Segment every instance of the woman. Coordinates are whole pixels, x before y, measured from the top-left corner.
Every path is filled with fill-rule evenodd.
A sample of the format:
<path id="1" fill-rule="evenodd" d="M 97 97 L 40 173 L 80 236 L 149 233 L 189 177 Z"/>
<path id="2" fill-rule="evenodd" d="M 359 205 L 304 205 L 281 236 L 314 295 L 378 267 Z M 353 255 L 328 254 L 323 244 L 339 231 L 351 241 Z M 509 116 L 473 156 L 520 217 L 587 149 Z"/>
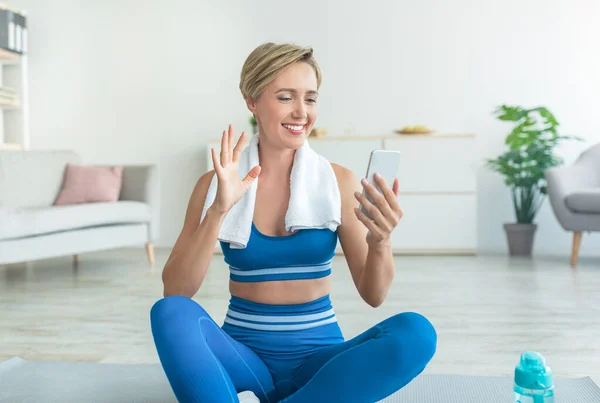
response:
<path id="1" fill-rule="evenodd" d="M 396 178 L 391 188 L 379 179 L 381 193 L 365 181 L 359 182 L 350 170 L 331 162 L 339 190 L 341 205 L 341 223 L 336 230 L 306 228 L 290 234 L 286 229 L 285 216 L 290 198 L 290 175 L 296 151 L 304 144 L 318 116 L 318 92 L 321 82 L 321 73 L 311 49 L 288 44 L 266 43 L 254 49 L 242 68 L 240 88 L 249 109 L 255 116 L 259 130 L 259 165 L 252 168 L 242 180 L 238 174 L 239 160 L 246 136 L 243 132 L 236 144 L 232 126 L 223 133 L 220 155 L 212 149 L 213 169 L 200 178 L 191 196 L 183 228 L 163 271 L 164 297 L 153 306 L 151 313 L 152 332 L 162 365 L 177 398 L 182 402 L 236 402 L 240 401 L 281 402 L 374 402 L 382 399 L 403 387 L 424 370 L 436 350 L 437 335 L 429 321 L 417 313 L 402 313 L 388 318 L 353 339 L 345 341 L 335 318 L 330 299 L 330 270 L 294 276 L 294 267 L 298 267 L 300 256 L 322 266 L 333 256 L 338 238 L 359 295 L 369 306 L 376 307 L 383 303 L 395 273 L 390 238 L 403 213 L 397 201 L 398 183 Z M 247 248 L 234 250 L 226 243 L 221 243 L 226 262 L 239 265 L 252 261 L 253 267 L 241 267 L 249 270 L 278 256 L 278 267 L 290 270 L 286 278 L 263 276 L 243 280 L 231 274 L 229 285 L 231 296 L 227 318 L 221 328 L 192 298 L 203 283 L 224 218 L 258 178 L 251 235 Z M 218 184 L 215 198 L 202 220 L 201 215 L 209 186 L 215 174 Z M 374 219 L 369 219 L 357 208 L 362 203 Z M 372 205 L 362 194 L 363 186 L 375 201 Z"/>

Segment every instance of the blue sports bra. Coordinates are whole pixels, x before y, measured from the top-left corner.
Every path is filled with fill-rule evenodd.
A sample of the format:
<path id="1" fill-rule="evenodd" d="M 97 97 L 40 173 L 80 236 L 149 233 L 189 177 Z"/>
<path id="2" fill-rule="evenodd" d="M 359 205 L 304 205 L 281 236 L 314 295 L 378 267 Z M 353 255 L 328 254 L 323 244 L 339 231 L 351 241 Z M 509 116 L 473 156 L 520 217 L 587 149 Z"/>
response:
<path id="1" fill-rule="evenodd" d="M 225 262 L 229 265 L 230 279 L 239 282 L 255 282 L 281 280 L 310 279 L 325 277 L 331 273 L 331 261 L 334 255 L 337 244 L 337 233 L 328 229 L 304 229 L 287 236 L 270 236 L 260 233 L 252 222 L 251 236 L 245 249 L 235 249 L 230 247 L 229 243 L 221 242 Z"/>

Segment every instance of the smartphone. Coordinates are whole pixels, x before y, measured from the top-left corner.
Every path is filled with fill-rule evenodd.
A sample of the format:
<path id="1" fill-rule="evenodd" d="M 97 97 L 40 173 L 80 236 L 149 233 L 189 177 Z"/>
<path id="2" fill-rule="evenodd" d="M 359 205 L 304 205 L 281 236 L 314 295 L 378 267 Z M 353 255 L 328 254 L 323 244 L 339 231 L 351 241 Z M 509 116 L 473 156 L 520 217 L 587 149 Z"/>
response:
<path id="1" fill-rule="evenodd" d="M 380 193 L 381 190 L 374 178 L 374 173 L 379 173 L 385 181 L 387 185 L 391 188 L 396 177 L 400 160 L 400 152 L 392 150 L 373 150 L 370 155 L 366 176 L 366 180 L 376 188 Z M 369 194 L 363 188 L 363 194 L 372 204 L 373 201 Z M 371 219 L 373 219 L 369 213 L 361 205 L 360 207 L 361 211 Z"/>

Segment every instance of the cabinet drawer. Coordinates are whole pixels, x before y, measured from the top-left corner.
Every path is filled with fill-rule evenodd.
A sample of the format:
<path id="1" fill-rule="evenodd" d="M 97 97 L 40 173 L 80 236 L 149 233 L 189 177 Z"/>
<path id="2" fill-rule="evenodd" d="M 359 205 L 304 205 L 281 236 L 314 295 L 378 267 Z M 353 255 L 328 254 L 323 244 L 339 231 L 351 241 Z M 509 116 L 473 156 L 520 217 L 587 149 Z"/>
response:
<path id="1" fill-rule="evenodd" d="M 455 137 L 439 138 L 419 136 L 413 138 L 385 139 L 385 149 L 401 151 L 400 165 L 398 172 L 398 177 L 401 191 L 407 192 L 458 193 L 476 191 L 476 171 L 477 157 L 474 138 L 470 137 Z"/>
<path id="2" fill-rule="evenodd" d="M 331 162 L 336 163 L 351 170 L 358 179 L 365 178 L 371 151 L 382 148 L 382 141 L 379 139 L 333 139 L 320 139 L 310 140 L 310 145 L 314 151 L 327 159 Z"/>
<path id="3" fill-rule="evenodd" d="M 404 215 L 392 235 L 392 242 L 394 250 L 400 251 L 431 252 L 473 252 L 477 246 L 477 214 L 476 195 L 400 195 L 399 200 L 403 209 Z"/>

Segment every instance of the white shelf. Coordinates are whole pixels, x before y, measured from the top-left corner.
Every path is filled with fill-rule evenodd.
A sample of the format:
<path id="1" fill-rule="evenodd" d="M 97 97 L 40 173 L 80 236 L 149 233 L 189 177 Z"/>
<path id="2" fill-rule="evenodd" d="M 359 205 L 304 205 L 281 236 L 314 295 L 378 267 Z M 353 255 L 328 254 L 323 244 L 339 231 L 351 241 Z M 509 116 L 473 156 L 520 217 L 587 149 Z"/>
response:
<path id="1" fill-rule="evenodd" d="M 18 110 L 21 108 L 21 104 L 20 103 L 15 105 L 13 104 L 4 104 L 0 103 L 0 109 L 5 110 Z"/>
<path id="2" fill-rule="evenodd" d="M 24 147 L 20 144 L 12 143 L 0 143 L 0 150 L 22 150 L 23 148 Z"/>
<path id="3" fill-rule="evenodd" d="M 9 65 L 14 64 L 20 64 L 22 59 L 22 57 L 20 54 L 8 51 L 9 50 L 1 49 L 0 47 L 0 63 Z"/>
<path id="4" fill-rule="evenodd" d="M 307 138 L 311 144 L 315 142 L 342 141 L 373 140 L 385 141 L 394 140 L 434 140 L 454 138 L 475 138 L 476 134 L 466 133 L 434 133 L 432 134 L 400 134 L 378 135 L 354 135 L 350 136 L 342 135 L 327 135 L 320 137 L 315 137 L 313 136 Z M 210 143 L 218 143 L 220 148 L 220 138 L 212 138 L 207 140 Z"/>
<path id="5" fill-rule="evenodd" d="M 29 113 L 28 94 L 29 90 L 28 77 L 28 58 L 27 53 L 28 47 L 27 34 L 28 28 L 18 31 L 23 33 L 19 44 L 19 38 L 18 37 L 16 43 L 19 48 L 25 50 L 23 54 L 0 48 L 0 86 L 12 89 L 17 102 L 8 102 L 0 100 L 0 149 L 4 150 L 9 149 L 13 150 L 16 149 L 28 150 L 30 147 L 29 124 Z M 26 10 L 19 10 L 2 4 L 1 8 L 10 10 L 27 18 L 27 14 Z"/>
<path id="6" fill-rule="evenodd" d="M 0 101 L 0 144 L 15 144 L 19 145 L 21 149 L 27 150 L 30 146 L 28 117 L 29 113 L 28 102 L 28 70 L 27 55 L 21 55 L 0 49 L 0 86 L 14 89 L 17 102 L 11 103 Z"/>

